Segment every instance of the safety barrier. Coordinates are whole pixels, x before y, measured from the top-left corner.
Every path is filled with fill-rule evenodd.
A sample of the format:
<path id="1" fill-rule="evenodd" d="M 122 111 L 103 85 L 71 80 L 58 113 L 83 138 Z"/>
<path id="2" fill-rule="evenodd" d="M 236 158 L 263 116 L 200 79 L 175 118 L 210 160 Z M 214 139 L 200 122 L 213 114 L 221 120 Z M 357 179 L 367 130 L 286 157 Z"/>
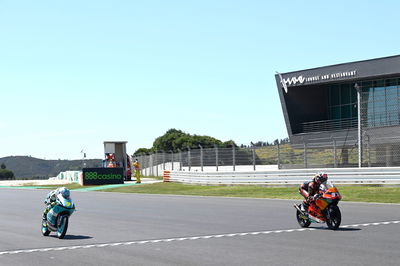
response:
<path id="1" fill-rule="evenodd" d="M 80 174 L 81 174 L 81 171 L 63 171 L 65 172 L 60 172 L 55 179 L 60 180 L 64 180 L 72 182 L 78 183 Z"/>
<path id="2" fill-rule="evenodd" d="M 171 171 L 167 170 L 164 170 L 163 173 L 163 181 L 165 182 L 169 182 L 170 180 L 170 175 Z"/>
<path id="3" fill-rule="evenodd" d="M 283 170 L 251 172 L 199 172 L 177 171 L 170 171 L 168 181 L 173 182 L 200 184 L 245 184 L 249 185 L 266 184 L 298 184 L 310 179 L 317 173 L 321 171 L 321 169 L 295 169 L 293 170 Z M 335 168 L 323 169 L 328 175 L 330 180 L 335 183 L 364 184 L 400 184 L 400 167 L 387 167 L 383 168 Z"/>

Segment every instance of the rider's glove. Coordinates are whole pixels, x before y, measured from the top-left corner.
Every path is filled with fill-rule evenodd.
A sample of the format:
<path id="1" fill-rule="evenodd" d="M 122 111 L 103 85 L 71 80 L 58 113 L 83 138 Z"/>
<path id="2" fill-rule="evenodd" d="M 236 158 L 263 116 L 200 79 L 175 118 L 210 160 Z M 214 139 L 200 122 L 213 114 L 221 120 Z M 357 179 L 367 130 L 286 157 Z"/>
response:
<path id="1" fill-rule="evenodd" d="M 320 195 L 319 194 L 315 194 L 313 197 L 313 199 L 314 201 L 318 199 Z"/>

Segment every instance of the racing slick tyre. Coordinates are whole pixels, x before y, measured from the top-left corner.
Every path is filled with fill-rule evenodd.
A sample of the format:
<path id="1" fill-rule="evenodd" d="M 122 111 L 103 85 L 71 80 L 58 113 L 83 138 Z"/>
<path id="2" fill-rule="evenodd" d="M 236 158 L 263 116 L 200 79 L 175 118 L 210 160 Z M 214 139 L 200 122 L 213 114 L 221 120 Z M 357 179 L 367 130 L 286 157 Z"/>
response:
<path id="1" fill-rule="evenodd" d="M 298 209 L 296 212 L 296 217 L 298 222 L 300 226 L 304 228 L 309 227 L 309 226 L 311 223 L 308 218 L 309 217 L 304 216 Z"/>
<path id="2" fill-rule="evenodd" d="M 44 219 L 42 219 L 41 231 L 43 236 L 48 236 L 50 233 L 50 231 L 47 226 L 47 221 Z"/>
<path id="3" fill-rule="evenodd" d="M 67 231 L 68 225 L 68 216 L 61 216 L 58 218 L 57 235 L 59 239 L 63 239 Z"/>
<path id="4" fill-rule="evenodd" d="M 339 228 L 341 221 L 341 214 L 340 210 L 338 206 L 330 206 L 327 211 L 327 218 L 326 222 L 329 229 L 336 230 Z"/>

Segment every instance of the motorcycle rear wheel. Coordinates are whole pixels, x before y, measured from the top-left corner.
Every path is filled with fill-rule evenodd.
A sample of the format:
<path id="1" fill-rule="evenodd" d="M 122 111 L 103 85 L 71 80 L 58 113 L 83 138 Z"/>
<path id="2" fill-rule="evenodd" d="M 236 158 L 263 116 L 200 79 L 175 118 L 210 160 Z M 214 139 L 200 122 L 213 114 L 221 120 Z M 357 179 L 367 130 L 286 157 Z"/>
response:
<path id="1" fill-rule="evenodd" d="M 341 223 L 341 214 L 340 210 L 338 206 L 330 206 L 327 211 L 327 220 L 326 222 L 329 229 L 336 230 L 338 229 Z"/>
<path id="2" fill-rule="evenodd" d="M 42 219 L 41 231 L 43 236 L 48 236 L 50 233 L 50 231 L 47 226 L 47 221 L 44 219 Z"/>
<path id="3" fill-rule="evenodd" d="M 304 219 L 302 214 L 298 209 L 296 212 L 296 217 L 298 222 L 300 226 L 304 228 L 309 227 L 311 223 L 308 219 L 309 218 L 305 219 Z"/>
<path id="4" fill-rule="evenodd" d="M 57 228 L 57 235 L 59 239 L 63 239 L 65 236 L 68 226 L 68 216 L 61 216 L 59 219 L 58 225 Z"/>

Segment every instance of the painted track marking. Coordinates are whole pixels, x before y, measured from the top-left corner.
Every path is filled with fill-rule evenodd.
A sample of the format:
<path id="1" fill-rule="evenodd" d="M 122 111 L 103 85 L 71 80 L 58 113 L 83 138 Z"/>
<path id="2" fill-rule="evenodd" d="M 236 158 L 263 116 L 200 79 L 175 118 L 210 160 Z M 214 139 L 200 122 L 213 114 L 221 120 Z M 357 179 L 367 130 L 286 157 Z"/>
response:
<path id="1" fill-rule="evenodd" d="M 7 255 L 25 253 L 41 252 L 58 251 L 68 250 L 83 249 L 93 248 L 114 247 L 124 245 L 124 246 L 138 244 L 159 243 L 163 243 L 175 241 L 197 240 L 202 239 L 207 239 L 227 237 L 242 236 L 255 235 L 277 233 L 290 233 L 295 232 L 314 231 L 318 229 L 312 228 L 301 228 L 299 229 L 276 230 L 270 231 L 249 232 L 241 233 L 231 233 L 227 234 L 207 235 L 203 236 L 183 237 L 162 239 L 150 240 L 145 240 L 131 241 L 110 243 L 94 244 L 83 245 L 73 246 L 69 246 L 49 248 L 43 248 L 31 249 L 19 250 L 1 251 L 0 255 Z M 400 221 L 386 221 L 384 222 L 377 222 L 360 224 L 346 225 L 341 226 L 340 228 L 359 227 L 373 226 L 395 224 L 400 224 Z"/>

